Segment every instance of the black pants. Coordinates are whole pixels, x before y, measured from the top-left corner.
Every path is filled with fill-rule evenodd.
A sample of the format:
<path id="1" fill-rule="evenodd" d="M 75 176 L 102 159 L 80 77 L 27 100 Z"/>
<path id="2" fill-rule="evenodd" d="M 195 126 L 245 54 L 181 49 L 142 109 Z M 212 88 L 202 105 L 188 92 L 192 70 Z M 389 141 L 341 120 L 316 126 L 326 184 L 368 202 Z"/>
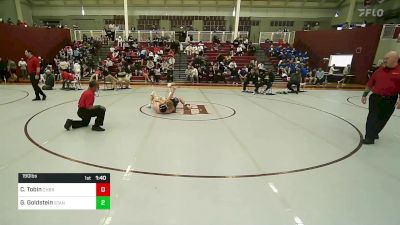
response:
<path id="1" fill-rule="evenodd" d="M 389 97 L 383 97 L 376 94 L 372 94 L 369 98 L 369 111 L 366 124 L 366 133 L 365 138 L 371 140 L 375 139 L 385 126 L 388 120 L 389 120 L 395 109 L 395 105 L 397 100 L 397 95 Z"/>
<path id="2" fill-rule="evenodd" d="M 300 82 L 294 82 L 290 81 L 287 83 L 287 87 L 289 90 L 294 92 L 294 89 L 292 87 L 293 84 L 296 85 L 297 90 L 297 94 L 299 92 L 300 88 Z"/>
<path id="3" fill-rule="evenodd" d="M 0 70 L 0 82 L 3 82 L 6 77 L 6 75 L 7 71 L 5 70 Z"/>
<path id="4" fill-rule="evenodd" d="M 77 128 L 84 127 L 88 126 L 92 117 L 96 117 L 95 123 L 94 126 L 102 126 L 104 121 L 105 113 L 105 108 L 100 106 L 96 106 L 92 109 L 89 109 L 79 108 L 77 114 L 82 120 L 80 121 L 72 121 L 72 128 L 76 129 Z"/>
<path id="5" fill-rule="evenodd" d="M 39 84 L 38 86 L 39 81 L 40 80 L 35 78 L 35 74 L 30 74 L 30 80 L 33 88 L 35 92 L 36 99 L 40 99 L 40 98 L 39 94 L 43 96 L 43 97 L 46 96 L 42 90 L 39 86 Z"/>
<path id="6" fill-rule="evenodd" d="M 322 77 L 321 79 L 319 78 L 318 77 L 315 83 L 316 84 L 320 84 L 320 85 L 324 83 L 324 79 Z"/>
<path id="7" fill-rule="evenodd" d="M 260 80 L 256 85 L 255 92 L 258 92 L 259 88 L 265 85 L 267 86 L 265 90 L 266 91 L 272 87 L 272 82 L 267 81 L 269 80 L 265 80 L 261 82 Z"/>
<path id="8" fill-rule="evenodd" d="M 243 83 L 243 91 L 246 91 L 247 87 L 251 80 L 249 78 L 245 78 L 244 82 Z M 257 89 L 258 83 L 259 82 L 253 79 L 253 81 L 252 79 L 253 83 Z"/>
<path id="9" fill-rule="evenodd" d="M 224 81 L 222 82 L 227 83 L 225 76 L 223 74 L 221 75 L 214 75 L 213 78 L 214 83 L 218 83 L 220 81 Z"/>
<path id="10" fill-rule="evenodd" d="M 167 79 L 167 82 L 173 82 L 173 70 L 167 70 L 167 77 L 166 75 Z"/>

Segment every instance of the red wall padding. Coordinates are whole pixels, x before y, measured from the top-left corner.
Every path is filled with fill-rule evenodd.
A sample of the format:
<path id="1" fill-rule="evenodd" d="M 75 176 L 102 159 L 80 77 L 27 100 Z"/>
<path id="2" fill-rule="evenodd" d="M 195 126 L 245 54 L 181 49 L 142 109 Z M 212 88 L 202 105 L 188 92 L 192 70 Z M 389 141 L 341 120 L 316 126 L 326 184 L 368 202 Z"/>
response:
<path id="1" fill-rule="evenodd" d="M 368 78 L 367 73 L 368 69 L 372 66 L 375 56 L 377 48 L 379 43 L 382 25 L 369 26 L 371 27 L 348 30 L 344 30 L 340 31 L 334 30 L 308 31 L 300 31 L 295 33 L 294 48 L 309 52 L 310 60 L 310 64 L 312 68 L 317 67 L 322 67 L 325 71 L 328 62 L 323 63 L 323 58 L 328 58 L 334 54 L 353 54 L 353 57 L 351 73 L 355 75 L 353 82 L 365 84 Z M 357 54 L 357 50 L 362 52 L 358 53 Z"/>
<path id="2" fill-rule="evenodd" d="M 17 25 L 0 24 L 0 55 L 3 59 L 10 58 L 18 62 L 20 58 L 25 57 L 24 52 L 27 48 L 33 51 L 34 55 L 39 56 L 47 60 L 52 60 L 55 55 L 62 48 L 66 45 L 71 43 L 70 31 L 67 29 L 53 29 L 39 28 L 16 26 Z"/>

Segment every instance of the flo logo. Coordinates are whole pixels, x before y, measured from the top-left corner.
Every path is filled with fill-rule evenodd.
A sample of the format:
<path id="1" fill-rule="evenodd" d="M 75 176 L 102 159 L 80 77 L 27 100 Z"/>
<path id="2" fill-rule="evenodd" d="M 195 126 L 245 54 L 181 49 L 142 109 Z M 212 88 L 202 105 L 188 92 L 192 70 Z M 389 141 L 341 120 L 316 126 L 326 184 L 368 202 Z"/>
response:
<path id="1" fill-rule="evenodd" d="M 364 0 L 364 8 L 357 10 L 360 12 L 359 16 L 362 17 L 366 17 L 370 16 L 377 17 L 382 17 L 384 13 L 384 9 L 368 8 L 377 3 L 379 4 L 377 5 L 384 3 L 385 0 Z"/>

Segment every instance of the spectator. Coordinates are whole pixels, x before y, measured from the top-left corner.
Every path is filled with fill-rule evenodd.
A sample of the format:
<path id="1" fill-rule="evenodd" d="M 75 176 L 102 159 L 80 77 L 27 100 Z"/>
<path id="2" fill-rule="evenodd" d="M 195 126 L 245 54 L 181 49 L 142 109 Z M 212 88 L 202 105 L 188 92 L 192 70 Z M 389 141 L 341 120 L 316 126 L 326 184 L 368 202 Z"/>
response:
<path id="1" fill-rule="evenodd" d="M 197 84 L 199 81 L 198 69 L 191 65 L 189 65 L 188 68 L 185 73 L 186 73 L 187 79 L 191 81 L 193 83 L 194 83 L 196 79 Z"/>
<path id="2" fill-rule="evenodd" d="M 17 65 L 16 65 L 15 61 L 14 61 L 10 59 L 8 61 L 7 69 L 10 77 L 9 80 L 10 82 L 14 82 L 17 81 L 18 78 L 16 74 Z"/>
<path id="3" fill-rule="evenodd" d="M 337 82 L 339 84 L 343 83 L 343 84 L 347 82 L 348 78 L 347 80 L 348 77 L 347 77 L 350 73 L 351 67 L 349 63 L 344 69 L 343 72 L 343 78 Z"/>
<path id="4" fill-rule="evenodd" d="M 292 92 L 295 92 L 297 94 L 299 93 L 300 89 L 301 76 L 300 69 L 296 69 L 296 71 L 290 75 L 290 79 L 287 84 L 287 88 Z M 292 85 L 296 85 L 296 92 L 292 87 Z"/>
<path id="5" fill-rule="evenodd" d="M 7 61 L 3 60 L 0 56 L 0 74 L 1 82 L 5 81 L 6 79 L 7 65 Z"/>
<path id="6" fill-rule="evenodd" d="M 26 61 L 22 58 L 21 59 L 18 63 L 19 69 L 20 67 L 21 77 L 25 79 L 27 79 L 28 78 L 27 69 L 26 70 L 27 65 Z"/>
<path id="7" fill-rule="evenodd" d="M 52 90 L 54 86 L 55 80 L 54 74 L 48 69 L 45 72 L 44 78 L 45 80 L 45 85 L 41 88 L 44 90 Z"/>
<path id="8" fill-rule="evenodd" d="M 324 82 L 325 78 L 324 80 L 325 75 L 324 70 L 323 72 L 322 68 L 320 68 L 316 71 L 315 78 L 316 76 L 316 80 L 315 84 L 319 84 L 320 85 Z"/>

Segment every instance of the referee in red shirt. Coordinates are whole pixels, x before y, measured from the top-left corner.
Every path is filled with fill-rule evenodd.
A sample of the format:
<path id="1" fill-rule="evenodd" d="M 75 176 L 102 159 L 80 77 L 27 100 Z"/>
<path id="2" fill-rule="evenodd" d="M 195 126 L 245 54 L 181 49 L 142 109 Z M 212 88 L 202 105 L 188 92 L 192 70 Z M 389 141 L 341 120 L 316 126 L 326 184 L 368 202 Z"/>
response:
<path id="1" fill-rule="evenodd" d="M 34 101 L 41 100 L 39 95 L 42 95 L 42 100 L 46 100 L 46 96 L 47 97 L 39 86 L 40 72 L 40 66 L 39 59 L 35 56 L 33 55 L 31 50 L 25 50 L 25 55 L 27 58 L 27 71 L 30 77 L 30 80 L 33 88 L 35 92 L 36 98 L 32 100 Z"/>
<path id="2" fill-rule="evenodd" d="M 89 88 L 85 91 L 82 94 L 79 101 L 77 115 L 83 120 L 75 121 L 67 118 L 64 128 L 69 131 L 71 127 L 75 129 L 77 128 L 84 127 L 88 126 L 92 117 L 96 117 L 95 123 L 92 127 L 92 131 L 105 131 L 105 129 L 101 127 L 103 124 L 104 119 L 106 110 L 105 107 L 98 105 L 94 106 L 95 94 L 97 87 L 97 83 L 94 81 L 89 81 Z"/>
<path id="3" fill-rule="evenodd" d="M 366 124 L 366 130 L 365 139 L 363 140 L 363 144 L 374 144 L 375 139 L 379 139 L 379 134 L 385 126 L 393 113 L 397 103 L 397 109 L 400 109 L 400 98 L 398 101 L 398 95 L 400 92 L 400 65 L 398 64 L 399 56 L 397 52 L 391 51 L 385 55 L 384 60 L 383 67 L 376 70 L 368 82 L 361 100 L 362 104 L 366 104 L 368 94 L 371 90 L 372 92 L 369 98 L 369 111 Z"/>

